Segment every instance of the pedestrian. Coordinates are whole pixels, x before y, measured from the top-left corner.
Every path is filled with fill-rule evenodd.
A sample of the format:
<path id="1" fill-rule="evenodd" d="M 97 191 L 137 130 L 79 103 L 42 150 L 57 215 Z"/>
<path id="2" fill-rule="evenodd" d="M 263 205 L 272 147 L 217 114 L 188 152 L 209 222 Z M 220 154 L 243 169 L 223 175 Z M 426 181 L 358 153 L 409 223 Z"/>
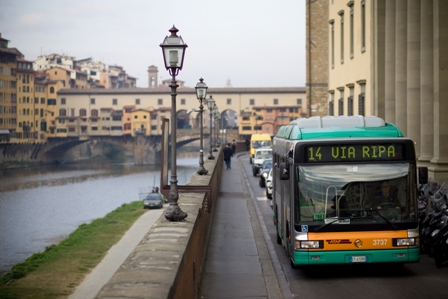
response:
<path id="1" fill-rule="evenodd" d="M 233 141 L 231 145 L 232 150 L 233 154 L 234 156 L 236 152 L 236 143 L 234 139 L 233 140 Z"/>
<path id="2" fill-rule="evenodd" d="M 224 149 L 223 150 L 224 160 L 226 164 L 227 169 L 230 169 L 231 167 L 231 158 L 233 155 L 232 148 L 231 150 L 230 143 L 227 143 Z"/>
<path id="3" fill-rule="evenodd" d="M 249 152 L 250 146 L 250 142 L 249 138 L 246 138 L 245 143 L 247 152 L 248 150 Z"/>

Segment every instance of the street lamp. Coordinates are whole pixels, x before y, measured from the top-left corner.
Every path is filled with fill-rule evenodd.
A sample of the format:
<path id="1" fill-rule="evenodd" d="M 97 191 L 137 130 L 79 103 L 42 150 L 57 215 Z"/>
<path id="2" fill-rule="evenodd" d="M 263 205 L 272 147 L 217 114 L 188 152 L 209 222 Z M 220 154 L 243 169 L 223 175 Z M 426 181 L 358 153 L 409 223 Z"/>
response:
<path id="1" fill-rule="evenodd" d="M 213 160 L 215 158 L 212 153 L 212 144 L 213 128 L 212 124 L 213 116 L 213 110 L 215 105 L 215 101 L 212 97 L 212 95 L 210 95 L 210 97 L 207 102 L 207 105 L 210 112 L 210 149 L 208 158 L 209 160 Z"/>
<path id="2" fill-rule="evenodd" d="M 202 78 L 200 78 L 200 82 L 196 84 L 195 90 L 196 88 L 196 94 L 200 104 L 199 108 L 200 112 L 200 120 L 201 124 L 200 125 L 200 150 L 199 167 L 197 170 L 197 174 L 204 175 L 208 173 L 208 171 L 204 168 L 203 151 L 203 111 L 204 105 L 203 107 L 203 102 L 206 96 L 208 86 L 204 83 Z"/>
<path id="3" fill-rule="evenodd" d="M 219 113 L 217 105 L 215 104 L 213 111 L 214 118 L 215 122 L 215 135 L 216 139 L 215 144 L 215 149 L 214 147 L 213 151 L 216 152 L 219 150 L 217 149 L 220 145 L 219 144 L 219 135 L 218 137 L 219 129 L 219 120 L 218 116 L 220 116 Z"/>
<path id="4" fill-rule="evenodd" d="M 165 218 L 170 221 L 177 221 L 185 219 L 188 215 L 188 214 L 182 211 L 178 205 L 178 198 L 179 198 L 177 182 L 176 143 L 177 143 L 176 136 L 177 124 L 176 101 L 176 90 L 179 86 L 176 81 L 176 76 L 182 68 L 183 64 L 185 51 L 187 47 L 181 36 L 177 36 L 178 29 L 174 26 L 168 31 L 172 34 L 170 36 L 166 36 L 163 42 L 160 46 L 162 48 L 165 66 L 172 78 L 171 85 L 170 83 L 172 103 L 171 108 L 171 178 L 170 182 L 169 205 L 165 214 Z"/>

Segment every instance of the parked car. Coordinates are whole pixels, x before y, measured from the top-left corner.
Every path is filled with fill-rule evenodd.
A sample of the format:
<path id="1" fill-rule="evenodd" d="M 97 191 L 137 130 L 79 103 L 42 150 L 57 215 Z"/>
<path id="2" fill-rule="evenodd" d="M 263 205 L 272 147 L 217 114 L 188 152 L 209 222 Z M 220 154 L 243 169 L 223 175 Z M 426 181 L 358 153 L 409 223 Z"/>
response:
<path id="1" fill-rule="evenodd" d="M 268 147 L 264 147 L 262 148 L 258 148 L 255 152 L 253 160 L 252 167 L 253 176 L 257 176 L 259 173 L 259 171 L 262 166 L 264 160 L 270 158 L 272 158 L 272 148 Z"/>
<path id="2" fill-rule="evenodd" d="M 143 205 L 144 209 L 149 208 L 147 209 L 156 208 L 163 208 L 164 198 L 164 196 L 160 193 L 150 193 L 144 198 L 143 203 Z"/>
<path id="3" fill-rule="evenodd" d="M 259 171 L 259 186 L 261 187 L 265 187 L 265 180 L 269 172 L 272 167 L 272 158 L 269 158 L 264 160 L 262 165 Z"/>
<path id="4" fill-rule="evenodd" d="M 272 199 L 273 187 L 273 179 L 272 175 L 273 173 L 273 169 L 271 168 L 266 177 L 265 186 L 266 192 L 266 196 L 268 199 Z M 272 203 L 271 201 L 271 205 L 272 207 Z"/>

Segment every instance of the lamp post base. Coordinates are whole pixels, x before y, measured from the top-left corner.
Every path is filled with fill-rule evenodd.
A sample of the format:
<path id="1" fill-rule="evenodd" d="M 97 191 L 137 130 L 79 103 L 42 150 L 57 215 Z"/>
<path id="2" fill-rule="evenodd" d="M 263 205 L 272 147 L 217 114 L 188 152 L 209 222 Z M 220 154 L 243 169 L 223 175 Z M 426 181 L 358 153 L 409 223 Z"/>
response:
<path id="1" fill-rule="evenodd" d="M 165 215 L 165 218 L 170 221 L 180 221 L 184 219 L 188 216 L 188 214 L 182 211 L 177 204 L 173 205 L 169 204 L 171 205 L 167 208 Z"/>
<path id="2" fill-rule="evenodd" d="M 216 158 L 211 154 L 209 154 L 208 159 L 209 160 L 213 160 Z"/>
<path id="3" fill-rule="evenodd" d="M 208 173 L 208 169 L 207 171 L 203 166 L 201 166 L 197 169 L 197 173 L 200 175 L 204 175 Z"/>

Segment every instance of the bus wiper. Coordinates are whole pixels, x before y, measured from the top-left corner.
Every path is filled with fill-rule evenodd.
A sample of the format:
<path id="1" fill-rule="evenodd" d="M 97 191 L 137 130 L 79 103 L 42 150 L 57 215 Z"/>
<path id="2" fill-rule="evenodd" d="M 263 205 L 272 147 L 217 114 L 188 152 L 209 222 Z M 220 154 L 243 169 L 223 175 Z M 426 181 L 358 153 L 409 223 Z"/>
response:
<path id="1" fill-rule="evenodd" d="M 395 225 L 388 219 L 379 213 L 378 210 L 374 209 L 367 209 L 362 211 L 373 211 L 389 224 L 393 227 L 391 228 L 397 229 Z"/>
<path id="2" fill-rule="evenodd" d="M 331 225 L 336 222 L 341 220 L 350 219 L 350 217 L 338 217 L 338 218 L 333 220 L 333 221 L 326 223 L 315 229 L 315 231 L 318 231 L 323 228 L 327 226 Z"/>

